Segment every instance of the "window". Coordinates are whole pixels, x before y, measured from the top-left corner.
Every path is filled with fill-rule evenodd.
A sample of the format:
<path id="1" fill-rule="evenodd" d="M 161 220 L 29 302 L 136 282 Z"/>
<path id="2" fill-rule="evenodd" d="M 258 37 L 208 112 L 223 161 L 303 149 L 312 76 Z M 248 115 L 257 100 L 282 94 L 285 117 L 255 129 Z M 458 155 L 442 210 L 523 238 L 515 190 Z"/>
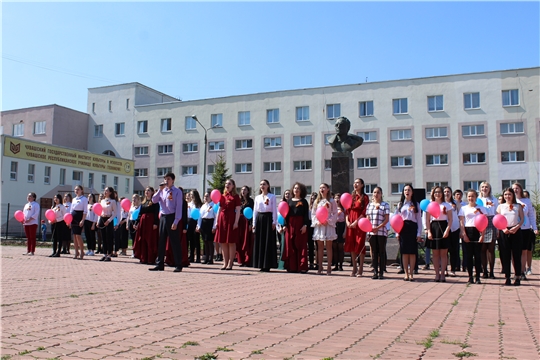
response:
<path id="1" fill-rule="evenodd" d="M 34 134 L 36 135 L 41 134 L 45 134 L 46 132 L 46 121 L 37 121 L 39 122 L 34 122 Z"/>
<path id="2" fill-rule="evenodd" d="M 94 173 L 89 173 L 88 176 L 88 187 L 91 189 L 95 188 L 94 187 Z"/>
<path id="3" fill-rule="evenodd" d="M 92 113 L 96 114 L 95 113 L 95 107 L 96 103 L 94 101 L 92 104 Z"/>
<path id="4" fill-rule="evenodd" d="M 167 145 L 158 145 L 158 154 L 172 154 L 173 152 L 173 145 L 171 144 Z"/>
<path id="5" fill-rule="evenodd" d="M 304 106 L 302 107 L 296 107 L 296 121 L 298 122 L 305 121 L 309 121 L 309 106 Z"/>
<path id="6" fill-rule="evenodd" d="M 294 161 L 293 166 L 293 170 L 296 171 L 311 170 L 312 168 L 312 161 Z"/>
<path id="7" fill-rule="evenodd" d="M 185 153 L 198 152 L 198 143 L 184 143 L 183 146 L 183 152 Z"/>
<path id="8" fill-rule="evenodd" d="M 391 157 L 391 166 L 394 167 L 403 167 L 412 166 L 412 156 L 401 156 L 399 157 Z"/>
<path id="9" fill-rule="evenodd" d="M 95 125 L 94 128 L 94 137 L 102 137 L 103 135 L 103 125 Z"/>
<path id="10" fill-rule="evenodd" d="M 264 162 L 263 167 L 263 171 L 266 172 L 280 172 L 281 170 L 281 162 Z"/>
<path id="11" fill-rule="evenodd" d="M 268 124 L 273 123 L 279 123 L 279 109 L 269 109 L 271 110 L 267 110 L 267 122 Z"/>
<path id="12" fill-rule="evenodd" d="M 293 139 L 293 143 L 295 147 L 300 146 L 308 146 L 312 145 L 312 136 L 310 135 L 307 135 L 303 136 L 294 136 Z"/>
<path id="13" fill-rule="evenodd" d="M 333 134 L 325 134 L 324 137 L 324 141 L 325 145 L 329 145 L 330 144 L 329 139 Z"/>
<path id="14" fill-rule="evenodd" d="M 83 173 L 80 171 L 73 171 L 72 174 L 72 180 L 76 182 L 81 183 L 82 181 L 82 177 Z"/>
<path id="15" fill-rule="evenodd" d="M 515 180 L 502 180 L 502 189 L 505 189 L 509 187 L 512 187 L 513 184 L 517 182 L 518 183 L 522 185 L 523 189 L 527 188 L 526 187 L 526 180 L 524 179 L 517 179 Z"/>
<path id="16" fill-rule="evenodd" d="M 517 122 L 515 123 L 501 123 L 500 126 L 500 130 L 501 134 L 511 134 L 524 133 L 524 123 L 522 122 Z"/>
<path id="17" fill-rule="evenodd" d="M 196 175 L 197 173 L 197 166 L 182 166 L 182 174 L 183 176 Z"/>
<path id="18" fill-rule="evenodd" d="M 324 170 L 327 171 L 331 171 L 331 159 L 325 159 L 324 162 Z"/>
<path id="19" fill-rule="evenodd" d="M 437 127 L 435 128 L 427 128 L 425 129 L 425 133 L 426 139 L 439 138 L 447 138 L 448 134 L 447 127 Z"/>
<path id="20" fill-rule="evenodd" d="M 503 151 L 505 152 L 501 152 L 501 162 L 523 162 L 524 160 L 524 151 Z"/>
<path id="21" fill-rule="evenodd" d="M 518 89 L 513 89 L 511 90 L 506 90 L 502 91 L 502 100 L 503 106 L 518 106 L 519 104 L 519 93 Z"/>
<path id="22" fill-rule="evenodd" d="M 137 168 L 139 169 L 134 169 L 134 176 L 137 177 L 148 177 L 148 169 L 146 168 Z"/>
<path id="23" fill-rule="evenodd" d="M 265 148 L 274 147 L 281 147 L 282 145 L 281 137 L 271 137 L 267 138 L 264 138 L 264 146 Z"/>
<path id="24" fill-rule="evenodd" d="M 142 199 L 144 196 L 144 194 L 145 190 L 134 190 L 133 193 L 138 195 L 141 196 Z"/>
<path id="25" fill-rule="evenodd" d="M 412 138 L 412 133 L 410 129 L 405 129 L 401 130 L 392 130 L 390 131 L 391 139 L 392 141 L 407 140 L 411 140 Z"/>
<path id="26" fill-rule="evenodd" d="M 126 101 L 126 109 L 129 110 L 129 98 L 127 98 Z"/>
<path id="27" fill-rule="evenodd" d="M 115 136 L 124 136 L 125 134 L 125 123 L 116 123 L 115 126 Z"/>
<path id="28" fill-rule="evenodd" d="M 223 151 L 224 149 L 224 141 L 219 141 L 215 142 L 210 142 L 208 143 L 208 147 L 209 151 Z"/>
<path id="29" fill-rule="evenodd" d="M 357 167 L 360 168 L 372 168 L 377 167 L 377 158 L 375 157 L 371 157 L 373 158 L 358 158 L 357 161 Z"/>
<path id="30" fill-rule="evenodd" d="M 373 101 L 365 101 L 359 103 L 359 116 L 362 117 L 373 116 L 374 114 L 374 112 Z"/>
<path id="31" fill-rule="evenodd" d="M 312 186 L 310 185 L 306 185 L 307 192 L 308 196 L 312 193 Z"/>
<path id="32" fill-rule="evenodd" d="M 271 193 L 272 193 L 276 196 L 280 196 L 282 195 L 281 191 L 281 187 L 279 186 L 271 186 L 270 189 Z"/>
<path id="33" fill-rule="evenodd" d="M 463 163 L 466 164 L 474 164 L 485 163 L 485 153 L 464 153 L 463 156 Z"/>
<path id="34" fill-rule="evenodd" d="M 246 111 L 242 112 L 238 112 L 238 125 L 241 126 L 246 126 L 250 125 L 250 113 L 249 111 Z"/>
<path id="35" fill-rule="evenodd" d="M 61 168 L 60 171 L 59 181 L 59 185 L 65 185 L 66 174 L 66 170 L 65 168 Z"/>
<path id="36" fill-rule="evenodd" d="M 28 164 L 28 181 L 29 183 L 33 183 L 34 181 L 35 169 L 35 165 L 33 164 Z"/>
<path id="37" fill-rule="evenodd" d="M 252 139 L 247 139 L 245 140 L 236 140 L 236 148 L 237 150 L 242 149 L 252 149 Z"/>
<path id="38" fill-rule="evenodd" d="M 377 184 L 365 184 L 364 188 L 364 192 L 367 194 L 372 194 L 374 190 L 377 186 Z"/>
<path id="39" fill-rule="evenodd" d="M 138 121 L 137 126 L 137 133 L 140 134 L 146 134 L 148 131 L 148 121 L 146 120 L 142 120 L 144 121 Z"/>
<path id="40" fill-rule="evenodd" d="M 480 180 L 476 181 L 464 181 L 463 184 L 463 189 L 465 189 L 464 192 L 469 189 L 473 189 L 474 190 L 479 191 L 480 187 L 480 184 L 485 181 L 483 180 Z"/>
<path id="41" fill-rule="evenodd" d="M 466 110 L 473 109 L 479 109 L 480 107 L 480 93 L 476 92 L 477 93 L 465 93 L 464 96 L 464 107 Z"/>
<path id="42" fill-rule="evenodd" d="M 164 118 L 166 119 L 161 119 L 161 132 L 171 132 L 172 128 L 172 119 L 170 118 Z"/>
<path id="43" fill-rule="evenodd" d="M 212 114 L 211 117 L 211 127 L 223 127 L 223 115 L 221 114 Z"/>
<path id="44" fill-rule="evenodd" d="M 401 98 L 399 99 L 393 99 L 393 114 L 404 114 L 408 113 L 408 103 L 407 98 Z"/>
<path id="45" fill-rule="evenodd" d="M 443 111 L 443 98 L 442 94 L 437 96 L 428 96 L 428 112 Z"/>
<path id="46" fill-rule="evenodd" d="M 364 142 L 373 142 L 377 141 L 377 132 L 375 131 L 371 131 L 367 132 L 358 132 L 357 135 L 362 137 L 364 140 Z"/>
<path id="47" fill-rule="evenodd" d="M 462 135 L 465 136 L 480 136 L 484 135 L 484 125 L 468 125 L 462 127 Z"/>
<path id="48" fill-rule="evenodd" d="M 101 178 L 101 190 L 104 190 L 106 188 L 107 184 L 107 175 L 102 175 Z"/>
<path id="49" fill-rule="evenodd" d="M 235 164 L 235 172 L 238 173 L 251 173 L 252 171 L 252 164 L 250 163 L 242 163 L 238 164 Z"/>
<path id="50" fill-rule="evenodd" d="M 18 168 L 18 162 L 11 161 L 10 174 L 10 180 L 15 181 L 17 180 Z"/>
<path id="51" fill-rule="evenodd" d="M 448 182 L 443 181 L 441 182 L 427 182 L 426 185 L 426 189 L 429 193 L 431 190 L 431 189 L 437 186 L 443 187 L 448 186 Z"/>
<path id="52" fill-rule="evenodd" d="M 438 165 L 448 165 L 448 155 L 446 154 L 439 154 L 435 155 L 426 155 L 426 164 L 427 166 Z"/>
<path id="53" fill-rule="evenodd" d="M 50 183 L 51 171 L 51 167 L 49 166 L 45 166 L 44 171 L 44 184 L 49 185 Z"/>
<path id="54" fill-rule="evenodd" d="M 148 146 L 139 146 L 141 147 L 136 147 L 134 148 L 135 154 L 135 156 L 141 156 L 148 155 Z"/>
<path id="55" fill-rule="evenodd" d="M 112 101 L 109 101 L 108 104 L 108 109 L 111 113 L 112 109 Z"/>
<path id="56" fill-rule="evenodd" d="M 130 180 L 131 179 L 127 178 L 125 180 L 125 193 L 129 193 L 130 191 L 129 192 L 130 188 Z"/>
<path id="57" fill-rule="evenodd" d="M 104 155 L 113 156 L 114 158 L 115 154 L 112 150 L 106 150 L 103 153 Z"/>
<path id="58" fill-rule="evenodd" d="M 24 136 L 24 123 L 21 123 L 13 125 L 13 136 L 18 137 Z"/>
<path id="59" fill-rule="evenodd" d="M 341 116 L 340 104 L 330 104 L 326 106 L 327 114 L 327 119 L 333 119 L 337 118 Z"/>
<path id="60" fill-rule="evenodd" d="M 207 174 L 211 174 L 215 173 L 215 165 L 208 165 L 207 168 Z"/>
<path id="61" fill-rule="evenodd" d="M 401 194 L 405 185 L 405 183 L 392 183 L 391 186 L 391 193 L 394 194 Z"/>
<path id="62" fill-rule="evenodd" d="M 185 116 L 185 130 L 195 130 L 197 125 L 197 124 L 196 120 L 192 117 L 191 116 L 187 116 L 186 118 Z"/>
<path id="63" fill-rule="evenodd" d="M 113 178 L 113 187 L 115 191 L 118 191 L 118 178 L 119 177 L 115 176 Z"/>

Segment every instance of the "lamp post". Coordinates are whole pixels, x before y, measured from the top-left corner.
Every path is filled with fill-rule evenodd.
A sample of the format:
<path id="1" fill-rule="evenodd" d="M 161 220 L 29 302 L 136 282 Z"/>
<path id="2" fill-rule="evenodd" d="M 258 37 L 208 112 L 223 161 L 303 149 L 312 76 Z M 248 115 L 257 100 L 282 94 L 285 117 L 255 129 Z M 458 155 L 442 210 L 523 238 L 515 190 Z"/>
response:
<path id="1" fill-rule="evenodd" d="M 202 192 L 203 196 L 205 194 L 206 182 L 206 174 L 207 168 L 206 170 L 207 154 L 207 130 L 201 123 L 198 119 L 196 115 L 192 115 L 191 117 L 203 128 L 205 133 L 204 140 L 204 145 L 203 166 L 203 185 Z"/>

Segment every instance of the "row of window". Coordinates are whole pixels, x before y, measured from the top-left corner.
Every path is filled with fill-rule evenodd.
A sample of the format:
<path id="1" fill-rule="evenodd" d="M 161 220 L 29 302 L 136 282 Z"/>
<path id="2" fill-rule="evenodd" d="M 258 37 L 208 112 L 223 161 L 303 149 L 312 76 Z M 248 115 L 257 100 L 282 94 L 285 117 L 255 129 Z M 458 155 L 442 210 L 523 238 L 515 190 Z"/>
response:
<path id="1" fill-rule="evenodd" d="M 46 134 L 46 121 L 35 121 L 33 125 L 33 134 L 36 135 L 42 135 Z M 24 136 L 24 123 L 20 122 L 22 123 L 14 124 L 13 127 L 12 132 L 13 136 L 20 137 Z"/>
<path id="2" fill-rule="evenodd" d="M 130 100 L 128 97 L 125 102 L 126 111 L 130 109 Z M 111 100 L 109 101 L 108 102 L 108 111 L 111 112 L 112 112 L 113 106 L 112 100 Z M 92 113 L 95 114 L 96 112 L 96 102 L 92 103 Z"/>

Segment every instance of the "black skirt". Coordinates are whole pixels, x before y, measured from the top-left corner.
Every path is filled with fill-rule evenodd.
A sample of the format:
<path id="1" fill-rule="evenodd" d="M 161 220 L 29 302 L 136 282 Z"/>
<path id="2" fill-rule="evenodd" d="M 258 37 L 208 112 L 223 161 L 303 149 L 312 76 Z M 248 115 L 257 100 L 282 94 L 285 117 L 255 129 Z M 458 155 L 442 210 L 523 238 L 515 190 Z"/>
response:
<path id="1" fill-rule="evenodd" d="M 400 249 L 400 254 L 416 254 L 418 245 L 417 244 L 417 238 L 418 224 L 413 221 L 409 220 L 405 221 L 402 229 L 399 235 L 400 243 L 399 241 Z"/>
<path id="2" fill-rule="evenodd" d="M 435 250 L 448 249 L 449 245 L 449 237 L 443 238 L 444 233 L 449 223 L 445 220 L 435 220 L 431 222 L 430 227 L 432 238 L 431 240 L 429 239 L 426 240 L 426 246 L 427 248 Z"/>
<path id="3" fill-rule="evenodd" d="M 480 237 L 480 233 L 476 227 L 465 227 L 465 232 L 471 243 L 472 242 L 479 242 Z"/>
<path id="4" fill-rule="evenodd" d="M 278 268 L 276 238 L 276 231 L 272 228 L 273 216 L 271 212 L 257 213 L 253 254 L 253 267 L 263 269 Z"/>
<path id="5" fill-rule="evenodd" d="M 74 210 L 72 213 L 73 219 L 71 223 L 71 228 L 73 235 L 81 235 L 82 233 L 83 228 L 79 226 L 80 223 L 83 217 L 83 211 L 78 211 Z"/>
<path id="6" fill-rule="evenodd" d="M 344 240 L 343 234 L 345 230 L 346 223 L 344 222 L 337 222 L 336 225 L 336 230 L 337 236 L 336 243 L 345 243 L 345 238 Z"/>

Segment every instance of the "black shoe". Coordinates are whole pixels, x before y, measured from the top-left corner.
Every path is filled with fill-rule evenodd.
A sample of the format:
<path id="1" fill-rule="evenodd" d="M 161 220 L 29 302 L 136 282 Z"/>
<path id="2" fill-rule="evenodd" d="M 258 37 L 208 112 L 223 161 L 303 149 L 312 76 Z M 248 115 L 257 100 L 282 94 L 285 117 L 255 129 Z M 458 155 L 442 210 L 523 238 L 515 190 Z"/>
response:
<path id="1" fill-rule="evenodd" d="M 418 269 L 416 269 L 412 272 L 416 275 L 420 274 L 419 273 Z"/>
<path id="2" fill-rule="evenodd" d="M 343 266 L 341 265 L 339 265 L 339 271 L 344 271 L 343 268 Z"/>
<path id="3" fill-rule="evenodd" d="M 527 280 L 527 279 L 525 274 L 522 274 L 521 276 L 521 280 Z"/>
<path id="4" fill-rule="evenodd" d="M 491 272 L 489 276 L 490 279 L 496 279 L 496 278 L 493 272 Z"/>
<path id="5" fill-rule="evenodd" d="M 520 279 L 518 278 L 516 278 L 514 282 L 514 286 L 520 286 Z"/>
<path id="6" fill-rule="evenodd" d="M 182 272 L 182 268 L 180 267 L 176 267 L 173 272 Z"/>
<path id="7" fill-rule="evenodd" d="M 164 271 L 164 268 L 162 267 L 157 266 L 153 268 L 150 268 L 147 270 L 152 271 Z"/>
<path id="8" fill-rule="evenodd" d="M 382 280 L 383 278 L 384 280 L 384 277 L 382 273 L 378 276 L 378 279 Z"/>
<path id="9" fill-rule="evenodd" d="M 509 286 L 507 285 L 512 285 L 511 280 L 510 278 L 507 278 L 505 282 L 505 285 Z"/>
<path id="10" fill-rule="evenodd" d="M 111 257 L 107 256 L 104 261 L 107 261 L 105 262 L 110 261 L 111 261 Z"/>
<path id="11" fill-rule="evenodd" d="M 379 277 L 377 273 L 373 273 L 375 274 L 370 278 L 374 279 L 378 279 Z"/>
<path id="12" fill-rule="evenodd" d="M 475 283 L 476 284 L 481 284 L 481 281 L 479 277 L 477 277 Z"/>
<path id="13" fill-rule="evenodd" d="M 488 279 L 489 278 L 488 273 L 484 273 L 483 276 L 484 279 Z"/>
<path id="14" fill-rule="evenodd" d="M 207 261 L 207 264 L 212 265 L 215 263 L 213 261 L 209 261 L 208 263 Z"/>
<path id="15" fill-rule="evenodd" d="M 107 257 L 108 256 L 104 256 L 98 261 L 105 261 Z"/>
<path id="16" fill-rule="evenodd" d="M 474 282 L 473 277 L 469 277 L 467 285 L 468 284 L 473 284 Z"/>
<path id="17" fill-rule="evenodd" d="M 59 252 L 58 252 L 54 254 L 53 253 L 53 257 L 60 257 L 61 256 Z"/>
<path id="18" fill-rule="evenodd" d="M 339 271 L 339 269 L 338 265 L 334 265 L 336 266 L 331 270 L 335 271 Z"/>
<path id="19" fill-rule="evenodd" d="M 430 269 L 430 265 L 428 264 L 427 264 L 421 269 L 425 270 L 429 270 Z"/>
<path id="20" fill-rule="evenodd" d="M 54 253 L 48 256 L 49 257 L 55 257 L 56 253 Z"/>
<path id="21" fill-rule="evenodd" d="M 398 274 L 404 274 L 405 273 L 404 269 L 400 269 L 398 272 Z"/>

